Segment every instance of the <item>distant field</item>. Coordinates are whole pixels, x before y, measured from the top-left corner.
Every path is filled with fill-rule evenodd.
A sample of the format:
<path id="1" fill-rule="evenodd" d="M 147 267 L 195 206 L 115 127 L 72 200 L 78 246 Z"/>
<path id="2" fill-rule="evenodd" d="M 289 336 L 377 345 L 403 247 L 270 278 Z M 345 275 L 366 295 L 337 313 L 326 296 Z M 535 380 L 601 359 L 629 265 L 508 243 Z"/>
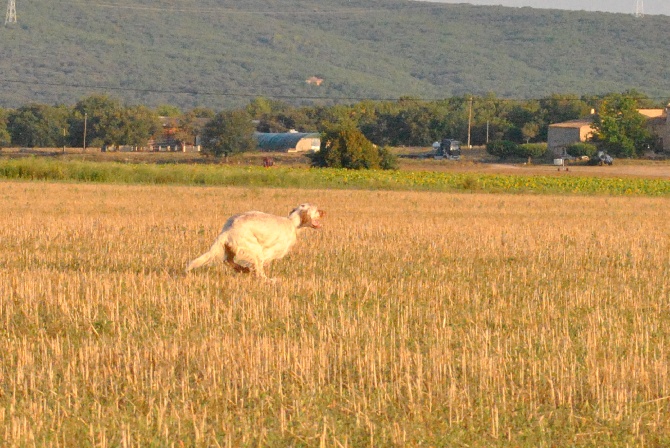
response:
<path id="1" fill-rule="evenodd" d="M 614 166 L 590 166 L 583 164 L 574 164 L 560 170 L 545 160 L 540 160 L 530 165 L 508 161 L 504 163 L 487 153 L 483 147 L 464 149 L 461 161 L 437 160 L 431 157 L 432 149 L 419 147 L 407 148 L 390 148 L 399 158 L 399 167 L 401 171 L 428 171 L 435 172 L 516 175 L 539 175 L 557 177 L 613 177 L 657 179 L 670 179 L 670 160 L 662 159 L 655 160 L 641 159 L 632 160 L 616 159 Z M 204 157 L 198 153 L 166 152 L 109 152 L 101 153 L 98 148 L 89 148 L 84 152 L 79 148 L 67 148 L 64 153 L 61 148 L 30 149 L 12 148 L 4 148 L 0 153 L 0 163 L 11 160 L 31 158 L 58 161 L 112 162 L 130 164 L 182 165 L 186 164 L 261 167 L 265 157 L 272 157 L 277 168 L 309 168 L 310 160 L 305 154 L 293 153 L 271 153 L 253 152 L 231 156 L 227 162 L 213 157 Z"/>
<path id="2" fill-rule="evenodd" d="M 569 166 L 560 168 L 546 164 L 518 164 L 493 162 L 482 156 L 468 155 L 460 161 L 437 161 L 431 158 L 401 158 L 401 167 L 398 171 L 326 169 L 309 168 L 309 161 L 304 155 L 290 154 L 273 155 L 277 164 L 270 168 L 262 168 L 263 153 L 244 154 L 230 158 L 226 161 L 185 153 L 103 153 L 90 151 L 84 154 L 80 152 L 60 153 L 56 152 L 35 154 L 20 152 L 8 153 L 0 158 L 0 179 L 131 184 L 150 184 L 267 187 L 319 189 L 355 189 L 463 192 L 561 194 L 631 195 L 640 196 L 670 196 L 670 164 L 662 162 L 617 163 L 616 167 Z"/>
<path id="3" fill-rule="evenodd" d="M 2 181 L 0 187 L 0 438 L 5 446 L 663 446 L 670 444 L 670 198 L 343 190 L 131 185 Z M 208 248 L 228 215 L 251 208 L 281 214 L 305 200 L 316 203 L 328 213 L 321 231 L 305 231 L 292 254 L 269 268 L 277 283 L 265 283 L 215 265 L 183 276 L 185 263 Z"/>

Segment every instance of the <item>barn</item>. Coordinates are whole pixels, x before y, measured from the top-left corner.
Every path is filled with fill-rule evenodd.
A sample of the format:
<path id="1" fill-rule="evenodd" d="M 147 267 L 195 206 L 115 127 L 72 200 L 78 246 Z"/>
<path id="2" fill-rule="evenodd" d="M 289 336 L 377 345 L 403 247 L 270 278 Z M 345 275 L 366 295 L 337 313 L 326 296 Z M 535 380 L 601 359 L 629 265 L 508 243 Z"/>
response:
<path id="1" fill-rule="evenodd" d="M 315 152 L 320 150 L 321 137 L 319 133 L 302 133 L 298 132 L 276 133 L 263 133 L 257 132 L 253 134 L 256 139 L 259 151 L 270 152 Z"/>

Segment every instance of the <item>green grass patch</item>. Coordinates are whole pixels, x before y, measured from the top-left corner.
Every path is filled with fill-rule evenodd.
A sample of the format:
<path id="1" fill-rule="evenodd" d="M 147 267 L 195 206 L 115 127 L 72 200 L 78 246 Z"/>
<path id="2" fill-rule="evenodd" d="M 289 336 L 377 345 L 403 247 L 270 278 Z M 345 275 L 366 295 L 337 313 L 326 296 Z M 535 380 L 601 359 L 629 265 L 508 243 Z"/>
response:
<path id="1" fill-rule="evenodd" d="M 38 157 L 0 161 L 0 179 L 90 182 L 134 184 L 160 184 L 216 186 L 244 186 L 290 188 L 408 190 L 439 191 L 469 191 L 501 193 L 578 194 L 660 196 L 670 196 L 670 181 L 662 179 L 592 177 L 566 176 L 561 177 L 545 176 L 431 172 L 328 169 L 275 167 L 270 169 L 260 167 L 220 165 L 129 164 L 104 162 L 50 160 Z"/>

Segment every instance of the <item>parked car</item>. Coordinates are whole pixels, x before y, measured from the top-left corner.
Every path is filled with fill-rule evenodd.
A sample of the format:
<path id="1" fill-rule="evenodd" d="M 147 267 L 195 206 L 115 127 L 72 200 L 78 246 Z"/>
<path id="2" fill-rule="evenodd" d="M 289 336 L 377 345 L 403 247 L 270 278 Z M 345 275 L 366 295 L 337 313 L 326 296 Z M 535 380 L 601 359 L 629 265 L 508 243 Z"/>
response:
<path id="1" fill-rule="evenodd" d="M 612 165 L 614 160 L 606 151 L 602 150 L 598 150 L 592 157 L 590 162 L 595 165 L 596 164 L 601 166 L 605 164 L 610 165 Z"/>

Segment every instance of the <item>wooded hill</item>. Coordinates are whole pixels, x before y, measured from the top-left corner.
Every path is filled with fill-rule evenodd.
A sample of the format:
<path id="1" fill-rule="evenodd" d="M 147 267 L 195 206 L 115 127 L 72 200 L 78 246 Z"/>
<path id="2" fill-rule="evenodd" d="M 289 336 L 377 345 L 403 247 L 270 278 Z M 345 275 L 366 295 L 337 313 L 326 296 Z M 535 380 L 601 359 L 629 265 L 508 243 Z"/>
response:
<path id="1" fill-rule="evenodd" d="M 103 92 L 131 104 L 157 105 L 172 104 L 184 109 L 202 106 L 218 110 L 246 105 L 254 97 L 262 96 L 299 104 L 328 104 L 366 99 L 393 99 L 406 95 L 426 100 L 468 94 L 483 95 L 488 92 L 514 99 L 541 98 L 553 93 L 585 95 L 636 89 L 661 102 L 670 97 L 670 75 L 667 68 L 667 44 L 670 40 L 670 16 L 649 16 L 642 18 L 618 14 L 443 4 L 402 0 L 234 0 L 117 0 L 103 3 L 80 0 L 16 0 L 18 22 L 0 28 L 0 107 L 17 107 L 31 102 L 72 104 L 84 96 Z M 312 75 L 324 80 L 320 86 L 305 83 Z"/>

